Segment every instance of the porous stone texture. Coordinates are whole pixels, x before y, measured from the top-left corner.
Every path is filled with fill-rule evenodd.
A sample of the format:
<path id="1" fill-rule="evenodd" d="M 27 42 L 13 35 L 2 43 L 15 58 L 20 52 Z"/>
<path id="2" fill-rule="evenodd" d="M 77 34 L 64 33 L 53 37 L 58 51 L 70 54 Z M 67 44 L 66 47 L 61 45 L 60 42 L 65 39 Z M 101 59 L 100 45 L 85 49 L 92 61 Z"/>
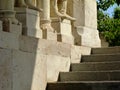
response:
<path id="1" fill-rule="evenodd" d="M 8 32 L 18 35 L 22 35 L 22 26 L 20 22 L 18 25 L 10 23 L 9 27 L 10 29 L 9 28 L 10 31 Z"/>
<path id="2" fill-rule="evenodd" d="M 58 33 L 57 37 L 57 41 L 58 41 L 70 44 L 74 44 L 74 39 L 72 35 L 72 28 L 71 21 L 66 19 L 62 20 L 60 20 L 55 18 L 53 19 L 52 20 L 52 26 L 56 31 Z"/>
<path id="3" fill-rule="evenodd" d="M 2 31 L 2 21 L 0 21 L 0 31 Z"/>
<path id="4" fill-rule="evenodd" d="M 0 46 L 1 48 L 14 49 L 19 49 L 19 35 L 17 35 L 13 33 L 3 32 L 4 31 L 0 32 Z"/>
<path id="5" fill-rule="evenodd" d="M 84 26 L 92 28 L 97 29 L 97 9 L 96 0 L 89 0 L 91 1 L 87 0 L 69 0 L 68 3 L 68 10 L 67 10 L 70 15 L 76 18 L 75 25 L 76 26 Z"/>
<path id="6" fill-rule="evenodd" d="M 31 9 L 23 8 L 15 8 L 16 12 L 16 18 L 22 23 L 23 27 L 22 30 L 23 28 L 23 33 L 22 31 L 23 35 L 25 35 L 39 38 L 42 38 L 42 30 L 40 28 L 40 13 L 37 11 Z"/>
<path id="7" fill-rule="evenodd" d="M 70 56 L 71 55 L 70 51 L 71 53 L 71 45 L 70 44 L 62 43 L 56 41 L 41 39 L 31 37 L 21 36 L 20 37 L 20 43 L 19 41 L 20 45 L 20 50 L 26 52 L 36 52 L 36 48 L 37 50 L 37 51 L 41 53 L 41 54 L 50 55 L 48 54 L 53 55 L 57 55 L 60 56 L 58 55 L 63 56 Z"/>
<path id="8" fill-rule="evenodd" d="M 81 61 L 81 55 L 90 55 L 91 53 L 91 48 L 90 47 L 78 46 L 72 45 L 71 50 L 71 63 L 80 63 Z"/>
<path id="9" fill-rule="evenodd" d="M 54 55 L 47 55 L 47 81 L 49 82 L 53 82 L 58 81 L 59 72 L 68 72 L 70 67 L 70 57 L 65 57 Z"/>
<path id="10" fill-rule="evenodd" d="M 12 67 L 13 71 L 13 90 L 22 90 L 20 89 L 25 90 L 45 90 L 46 84 L 46 56 L 38 53 L 32 53 L 17 51 L 13 51 L 13 60 L 12 58 L 13 62 L 12 60 L 13 69 Z"/>
<path id="11" fill-rule="evenodd" d="M 48 30 L 44 30 L 42 31 L 43 35 L 43 39 L 52 40 L 58 41 L 57 40 L 57 33 L 52 32 Z"/>
<path id="12" fill-rule="evenodd" d="M 0 83 L 0 90 L 22 90 L 20 89 L 25 90 L 45 90 L 47 81 L 46 74 L 47 76 L 46 72 L 47 72 L 46 66 L 47 68 L 46 63 L 46 56 L 38 53 L 32 53 L 24 52 L 17 50 L 1 49 L 0 50 L 0 54 L 1 58 L 0 63 L 0 80 L 1 78 Z"/>
<path id="13" fill-rule="evenodd" d="M 72 16 L 76 18 L 76 22 L 75 20 L 74 26 L 77 28 L 73 28 L 73 35 L 75 39 L 74 40 L 75 45 L 81 45 L 91 47 L 101 47 L 101 43 L 99 42 L 101 42 L 99 38 L 99 34 L 97 28 L 97 9 L 96 0 L 90 0 L 92 1 L 86 0 L 69 0 L 68 5 L 68 13 Z"/>
<path id="14" fill-rule="evenodd" d="M 81 37 L 81 46 L 95 47 L 101 47 L 101 41 L 99 37 L 99 33 L 98 30 L 90 28 L 84 27 L 79 27 L 81 26 L 77 27 L 77 29 L 76 29 L 78 33 Z"/>

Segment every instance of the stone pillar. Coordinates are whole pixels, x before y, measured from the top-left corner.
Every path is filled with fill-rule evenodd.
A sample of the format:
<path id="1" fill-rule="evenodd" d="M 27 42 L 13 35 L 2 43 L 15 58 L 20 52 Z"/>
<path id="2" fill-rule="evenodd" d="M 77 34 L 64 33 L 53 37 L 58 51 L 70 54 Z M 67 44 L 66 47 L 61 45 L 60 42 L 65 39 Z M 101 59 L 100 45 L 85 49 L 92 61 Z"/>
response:
<path id="1" fill-rule="evenodd" d="M 41 22 L 41 27 L 43 31 L 43 38 L 46 39 L 53 40 L 57 40 L 57 36 L 54 30 L 51 25 L 50 12 L 50 0 L 43 0 L 43 16 Z"/>
<path id="2" fill-rule="evenodd" d="M 71 20 L 66 19 L 62 20 L 55 18 L 53 19 L 52 20 L 52 25 L 55 30 L 56 30 L 57 34 L 57 41 L 66 43 L 70 44 L 74 44 L 74 38 L 72 34 L 72 29 Z"/>
<path id="3" fill-rule="evenodd" d="M 0 0 L 0 20 L 2 20 L 3 24 L 2 22 L 3 27 L 3 31 L 11 32 L 14 33 L 19 34 L 17 33 L 21 34 L 21 25 L 15 17 L 14 4 L 14 0 Z"/>
<path id="4" fill-rule="evenodd" d="M 70 0 L 70 2 L 68 2 L 70 6 L 67 7 L 71 7 L 69 9 L 69 14 L 73 15 L 76 19 L 75 25 L 76 27 L 73 31 L 73 32 L 75 39 L 75 43 L 78 45 L 93 47 L 101 47 L 101 42 L 99 37 L 99 33 L 97 29 L 97 9 L 96 0 Z"/>
<path id="5" fill-rule="evenodd" d="M 22 30 L 23 30 L 22 33 L 24 35 L 33 37 L 42 38 L 42 31 L 40 27 L 40 15 L 39 11 L 34 10 L 26 8 L 15 8 L 16 12 L 16 17 L 22 24 L 23 25 Z"/>

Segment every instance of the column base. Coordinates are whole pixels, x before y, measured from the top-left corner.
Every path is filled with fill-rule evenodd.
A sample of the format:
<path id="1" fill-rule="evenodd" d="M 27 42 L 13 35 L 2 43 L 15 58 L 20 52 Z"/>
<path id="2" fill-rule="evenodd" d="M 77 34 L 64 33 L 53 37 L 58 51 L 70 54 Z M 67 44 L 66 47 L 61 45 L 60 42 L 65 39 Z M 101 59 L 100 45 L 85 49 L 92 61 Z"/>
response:
<path id="1" fill-rule="evenodd" d="M 51 21 L 49 20 L 41 20 L 42 25 L 41 23 L 41 25 L 43 36 L 42 35 L 43 39 L 44 39 L 57 41 L 57 34 L 54 29 L 53 29 L 51 25 Z"/>
<path id="2" fill-rule="evenodd" d="M 84 27 L 78 26 L 77 28 L 77 32 L 80 37 L 81 38 L 77 38 L 78 40 L 76 41 L 82 41 L 77 43 L 80 44 L 82 46 L 95 47 L 101 47 L 101 41 L 99 37 L 99 33 L 98 30 L 93 29 L 88 27 Z"/>
<path id="3" fill-rule="evenodd" d="M 40 27 L 40 17 L 39 12 L 31 9 L 23 8 L 15 8 L 16 12 L 16 16 L 18 20 L 22 23 L 23 27 L 21 28 L 23 29 L 22 34 L 24 35 L 33 37 L 42 38 L 42 31 Z"/>
<path id="4" fill-rule="evenodd" d="M 57 34 L 57 41 L 58 41 L 70 44 L 74 44 L 74 38 L 72 34 L 72 28 L 71 21 L 66 19 L 62 20 L 62 21 L 58 19 L 54 18 L 53 20 L 52 18 L 52 27 L 56 30 Z"/>

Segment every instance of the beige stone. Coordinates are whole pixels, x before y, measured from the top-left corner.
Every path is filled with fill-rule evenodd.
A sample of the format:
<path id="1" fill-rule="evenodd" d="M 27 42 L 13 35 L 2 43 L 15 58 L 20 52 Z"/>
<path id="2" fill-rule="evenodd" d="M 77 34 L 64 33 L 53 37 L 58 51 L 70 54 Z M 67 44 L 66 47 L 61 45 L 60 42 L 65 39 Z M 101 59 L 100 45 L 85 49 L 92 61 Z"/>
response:
<path id="1" fill-rule="evenodd" d="M 70 51 L 71 53 L 71 45 L 65 43 L 61 43 L 56 41 L 49 40 L 41 39 L 30 37 L 24 36 L 20 36 L 19 42 L 20 44 L 19 43 L 20 47 L 20 50 L 27 52 L 36 52 L 37 51 L 41 53 L 41 54 L 50 55 L 48 54 L 52 55 L 65 56 L 70 56 L 71 55 Z"/>
<path id="2" fill-rule="evenodd" d="M 64 35 L 60 34 L 58 34 L 57 37 L 57 41 L 69 44 L 74 44 L 74 38 L 71 36 Z"/>
<path id="3" fill-rule="evenodd" d="M 92 28 L 97 29 L 97 11 L 96 0 L 89 0 L 91 1 L 87 0 L 69 0 L 68 5 L 69 9 L 68 7 L 68 13 L 72 16 L 76 18 L 75 26 L 84 26 Z"/>
<path id="4" fill-rule="evenodd" d="M 13 33 L 5 32 L 1 31 L 0 34 L 0 47 L 2 48 L 15 49 L 19 49 L 19 36 Z"/>
<path id="5" fill-rule="evenodd" d="M 68 72 L 70 68 L 70 57 L 65 57 L 53 55 L 47 55 L 47 81 L 50 82 L 56 82 L 58 80 L 59 72 Z"/>
<path id="6" fill-rule="evenodd" d="M 39 12 L 34 10 L 23 8 L 18 8 L 14 9 L 16 10 L 16 16 L 18 20 L 22 23 L 23 27 L 23 34 L 29 36 L 40 38 L 42 38 L 42 30 L 40 28 L 40 17 Z"/>
<path id="7" fill-rule="evenodd" d="M 72 31 L 71 22 L 70 20 L 63 19 L 65 20 L 61 21 L 57 19 L 52 19 L 52 26 L 56 31 L 58 33 L 57 37 L 57 41 L 64 42 L 64 43 L 73 44 L 74 43 L 74 39 L 72 35 Z"/>
<path id="8" fill-rule="evenodd" d="M 0 65 L 0 73 L 1 71 L 0 76 L 0 90 L 22 90 L 20 89 L 25 90 L 45 90 L 47 82 L 47 76 L 46 69 L 47 71 L 46 61 L 47 57 L 44 55 L 38 53 L 34 53 L 22 52 L 17 50 L 1 49 L 0 50 L 0 58 L 1 56 Z"/>
<path id="9" fill-rule="evenodd" d="M 44 30 L 42 31 L 43 35 L 43 39 L 52 40 L 57 41 L 57 33 L 51 32 L 48 30 Z"/>
<path id="10" fill-rule="evenodd" d="M 42 55 L 38 53 L 32 53 L 17 51 L 13 51 L 13 62 L 12 60 L 13 69 L 12 67 L 13 73 L 13 90 L 22 90 L 20 89 L 25 90 L 45 90 L 47 81 L 46 76 L 47 75 L 46 72 L 46 56 L 44 55 Z"/>
<path id="11" fill-rule="evenodd" d="M 76 27 L 78 28 L 76 29 L 78 33 L 81 37 L 80 40 L 81 38 L 81 46 L 95 47 L 101 47 L 101 41 L 99 37 L 99 34 L 98 30 L 92 28 L 82 27 L 78 26 L 80 27 Z"/>
<path id="12" fill-rule="evenodd" d="M 72 45 L 71 50 L 71 63 L 80 63 L 81 61 L 81 55 L 90 55 L 91 53 L 91 48 L 90 47 L 78 46 Z"/>

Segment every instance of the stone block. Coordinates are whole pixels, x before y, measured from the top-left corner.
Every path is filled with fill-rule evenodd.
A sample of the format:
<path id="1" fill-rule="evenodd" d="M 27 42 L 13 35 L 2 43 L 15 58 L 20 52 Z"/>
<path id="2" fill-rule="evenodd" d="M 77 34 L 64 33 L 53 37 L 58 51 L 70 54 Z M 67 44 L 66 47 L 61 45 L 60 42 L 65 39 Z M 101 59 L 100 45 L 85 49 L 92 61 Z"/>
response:
<path id="1" fill-rule="evenodd" d="M 12 83 L 10 82 L 12 82 L 12 78 L 10 77 L 12 77 L 12 73 L 10 67 L 11 69 L 11 61 L 12 57 L 11 50 L 5 49 L 0 49 L 0 58 L 1 56 L 0 63 L 0 90 L 12 90 L 11 87 L 12 87 Z"/>
<path id="2" fill-rule="evenodd" d="M 12 63 L 13 67 L 12 68 L 13 72 L 12 70 L 13 74 L 13 89 L 11 90 L 45 90 L 47 81 L 46 76 L 47 75 L 46 72 L 47 72 L 46 69 L 46 56 L 44 55 L 42 55 L 38 53 L 32 53 L 17 51 L 13 51 L 13 59 Z"/>
<path id="3" fill-rule="evenodd" d="M 68 72 L 70 68 L 70 57 L 64 57 L 53 55 L 47 55 L 47 81 L 50 82 L 54 82 L 58 81 L 59 72 Z"/>
<path id="4" fill-rule="evenodd" d="M 13 33 L 17 35 L 22 35 L 22 25 L 20 24 L 18 25 L 10 23 L 9 29 L 10 27 L 9 32 L 12 33 Z"/>
<path id="5" fill-rule="evenodd" d="M 0 31 L 2 31 L 2 21 L 0 21 Z"/>
<path id="6" fill-rule="evenodd" d="M 80 40 L 81 38 L 80 42 L 81 40 L 81 46 L 96 47 L 101 47 L 101 40 L 100 39 L 98 30 L 91 28 L 78 26 L 76 30 L 77 30 L 78 34 L 79 35 L 81 36 Z"/>
<path id="7" fill-rule="evenodd" d="M 64 35 L 71 36 L 72 34 L 71 21 L 66 19 L 65 19 L 62 21 L 58 19 L 52 19 L 52 24 L 51 22 L 52 27 L 56 30 L 56 32 L 61 34 Z"/>
<path id="8" fill-rule="evenodd" d="M 51 32 L 47 30 L 44 30 L 42 31 L 43 35 L 43 39 L 52 40 L 57 41 L 57 33 Z"/>
<path id="9" fill-rule="evenodd" d="M 58 33 L 57 37 L 57 41 L 58 41 L 70 44 L 74 44 L 74 39 L 72 35 L 72 28 L 71 21 L 69 20 L 64 19 L 63 21 L 56 19 L 52 19 L 52 26 L 56 31 Z"/>
<path id="10" fill-rule="evenodd" d="M 23 34 L 29 36 L 35 37 L 42 38 L 42 32 L 40 28 L 40 13 L 37 11 L 31 9 L 23 8 L 17 8 L 15 9 L 16 11 L 16 18 L 22 23 L 23 27 Z"/>
<path id="11" fill-rule="evenodd" d="M 76 26 L 84 26 L 92 28 L 97 29 L 97 9 L 96 0 L 90 0 L 92 1 L 86 0 L 78 0 L 72 1 L 74 0 L 69 0 L 68 5 L 68 11 L 67 9 L 68 12 L 67 13 L 72 16 L 76 18 L 75 25 Z"/>
<path id="12" fill-rule="evenodd" d="M 81 61 L 81 55 L 90 55 L 91 53 L 91 48 L 90 47 L 78 46 L 72 45 L 71 50 L 71 63 L 80 63 Z"/>
<path id="13" fill-rule="evenodd" d="M 19 49 L 19 36 L 13 33 L 5 32 L 0 32 L 0 47 L 2 48 L 15 49 Z"/>
<path id="14" fill-rule="evenodd" d="M 24 36 L 20 36 L 20 40 L 19 38 L 20 42 L 20 50 L 27 52 L 36 52 L 37 51 L 41 53 L 42 54 L 51 55 L 66 56 L 70 56 L 71 55 L 70 51 L 71 53 L 71 45 L 69 44 L 59 42 L 51 40 L 40 39 L 31 37 Z"/>
<path id="15" fill-rule="evenodd" d="M 58 34 L 57 37 L 57 41 L 69 44 L 74 44 L 74 38 L 71 36 L 64 35 L 60 34 Z"/>

